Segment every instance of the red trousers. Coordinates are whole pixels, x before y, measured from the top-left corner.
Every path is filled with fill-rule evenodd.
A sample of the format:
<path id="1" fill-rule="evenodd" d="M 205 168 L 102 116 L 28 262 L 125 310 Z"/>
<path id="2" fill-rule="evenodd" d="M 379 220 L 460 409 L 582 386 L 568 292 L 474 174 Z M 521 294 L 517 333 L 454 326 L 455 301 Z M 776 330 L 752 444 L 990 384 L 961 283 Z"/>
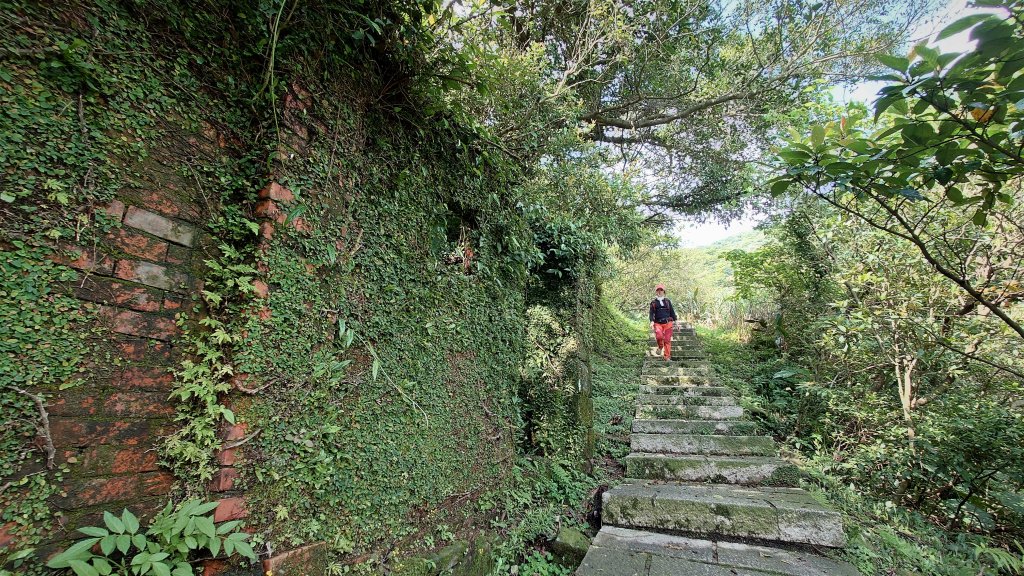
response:
<path id="1" fill-rule="evenodd" d="M 669 360 L 671 355 L 671 342 L 673 331 L 673 322 L 671 321 L 664 324 L 654 324 L 654 331 L 658 347 L 663 349 L 664 359 Z"/>

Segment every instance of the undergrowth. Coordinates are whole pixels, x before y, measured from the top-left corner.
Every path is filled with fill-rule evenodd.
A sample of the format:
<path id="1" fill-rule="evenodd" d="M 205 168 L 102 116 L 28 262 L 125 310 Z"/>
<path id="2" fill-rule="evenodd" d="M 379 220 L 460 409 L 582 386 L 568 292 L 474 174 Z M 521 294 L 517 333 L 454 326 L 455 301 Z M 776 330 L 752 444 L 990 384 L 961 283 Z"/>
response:
<path id="1" fill-rule="evenodd" d="M 699 329 L 699 334 L 722 383 L 741 391 L 744 405 L 761 428 L 806 458 L 804 469 L 809 475 L 809 487 L 820 488 L 829 501 L 843 512 L 850 540 L 842 555 L 864 574 L 918 574 L 930 576 L 968 576 L 1024 573 L 1024 551 L 1019 544 L 1002 545 L 985 534 L 945 529 L 930 518 L 912 509 L 897 505 L 859 481 L 860 469 L 879 455 L 830 443 L 816 423 L 817 417 L 837 408 L 828 404 L 802 381 L 810 372 L 776 350 L 770 339 L 755 332 L 751 339 L 733 330 Z"/>

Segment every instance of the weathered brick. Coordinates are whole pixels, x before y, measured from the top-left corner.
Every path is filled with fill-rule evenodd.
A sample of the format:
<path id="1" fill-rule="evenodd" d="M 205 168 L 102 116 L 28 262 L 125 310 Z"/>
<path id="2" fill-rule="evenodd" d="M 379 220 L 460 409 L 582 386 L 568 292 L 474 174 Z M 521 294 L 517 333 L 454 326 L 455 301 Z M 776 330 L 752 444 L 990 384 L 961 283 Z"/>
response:
<path id="1" fill-rule="evenodd" d="M 177 312 L 184 306 L 185 302 L 183 298 L 172 296 L 168 296 L 164 298 L 162 307 L 163 311 L 168 312 Z"/>
<path id="2" fill-rule="evenodd" d="M 253 286 L 255 295 L 260 298 L 267 298 L 269 295 L 269 287 L 266 282 L 258 279 L 253 281 Z"/>
<path id="3" fill-rule="evenodd" d="M 117 339 L 115 346 L 122 358 L 136 362 L 150 361 L 169 362 L 171 358 L 171 346 L 165 343 L 144 338 L 135 338 L 122 336 Z"/>
<path id="4" fill-rule="evenodd" d="M 259 229 L 259 233 L 260 237 L 266 240 L 271 240 L 273 236 L 275 229 L 274 224 L 271 222 L 265 221 L 260 224 Z"/>
<path id="5" fill-rule="evenodd" d="M 168 493 L 174 482 L 174 476 L 165 472 L 153 472 L 103 478 L 95 478 L 72 484 L 67 491 L 67 496 L 55 498 L 55 503 L 62 507 L 70 508 L 100 505 L 115 502 L 130 501 L 150 496 L 162 495 Z"/>
<path id="6" fill-rule="evenodd" d="M 132 206 L 127 209 L 124 219 L 124 224 L 136 228 L 172 242 L 186 246 L 192 246 L 195 239 L 196 231 L 194 227 L 186 223 L 178 222 L 152 212 Z"/>
<path id="7" fill-rule="evenodd" d="M 84 419 L 77 417 L 64 417 L 55 415 L 50 421 L 52 438 L 57 448 L 82 447 L 103 444 L 117 444 L 121 446 L 135 446 L 145 443 L 147 439 L 167 432 L 170 426 L 158 420 L 119 420 L 107 421 Z"/>
<path id="8" fill-rule="evenodd" d="M 9 547 L 15 538 L 14 531 L 18 525 L 13 522 L 9 522 L 0 526 L 0 550 L 3 550 Z"/>
<path id="9" fill-rule="evenodd" d="M 219 576 L 228 573 L 232 567 L 230 563 L 224 560 L 209 559 L 202 562 L 202 576 Z"/>
<path id="10" fill-rule="evenodd" d="M 169 186 L 170 192 L 147 191 L 134 193 L 131 199 L 137 199 L 139 205 L 145 206 L 147 209 L 172 217 L 178 217 L 182 215 L 183 210 L 187 212 L 187 208 L 183 202 L 174 198 L 173 195 L 177 193 L 173 186 Z"/>
<path id="11" fill-rule="evenodd" d="M 233 497 L 220 500 L 217 507 L 214 512 L 214 521 L 219 522 L 242 519 L 248 516 L 248 512 L 246 507 L 244 498 L 240 497 Z"/>
<path id="12" fill-rule="evenodd" d="M 260 199 L 270 199 L 276 201 L 288 203 L 293 202 L 295 199 L 294 194 L 287 188 L 276 182 L 272 182 L 260 190 L 258 195 Z"/>
<path id="13" fill-rule="evenodd" d="M 77 460 L 73 466 L 73 472 L 76 476 L 109 475 L 119 475 L 133 473 L 153 472 L 159 470 L 159 466 L 157 450 L 157 439 L 153 437 L 142 441 L 138 445 L 126 448 L 114 445 L 103 445 L 93 446 L 83 450 L 65 450 L 60 455 L 61 461 L 66 462 L 70 456 Z"/>
<path id="14" fill-rule="evenodd" d="M 102 304 L 111 304 L 143 312 L 155 312 L 160 310 L 163 294 L 159 291 L 136 285 L 123 283 L 99 276 L 90 276 L 75 284 L 74 291 L 77 298 Z"/>
<path id="15" fill-rule="evenodd" d="M 169 318 L 153 316 L 148 314 L 106 306 L 100 306 L 99 317 L 101 321 L 106 323 L 112 331 L 123 334 L 151 338 L 164 341 L 168 341 L 176 334 L 178 329 L 173 320 Z"/>
<path id="16" fill-rule="evenodd" d="M 138 418 L 166 418 L 174 415 L 174 407 L 168 403 L 166 394 L 162 393 L 132 392 L 117 392 L 106 395 L 103 401 L 103 409 L 106 414 L 125 417 Z"/>
<path id="17" fill-rule="evenodd" d="M 161 261 L 166 258 L 168 250 L 168 243 L 148 236 L 124 229 L 117 229 L 108 234 L 108 240 L 116 247 L 126 254 L 152 261 Z"/>
<path id="18" fill-rule="evenodd" d="M 264 199 L 257 203 L 254 211 L 255 217 L 269 219 L 279 223 L 284 223 L 287 217 L 284 211 L 280 209 L 278 205 L 275 201 L 268 199 Z"/>
<path id="19" fill-rule="evenodd" d="M 298 232 L 305 233 L 311 232 L 312 228 L 304 218 L 299 217 L 292 220 L 290 224 L 292 228 Z"/>
<path id="20" fill-rule="evenodd" d="M 55 251 L 51 257 L 53 261 L 75 269 L 102 275 L 111 275 L 115 261 L 110 256 L 99 252 L 93 249 L 71 246 L 64 246 Z"/>
<path id="21" fill-rule="evenodd" d="M 223 430 L 222 437 L 226 442 L 230 442 L 240 440 L 246 436 L 248 425 L 244 422 L 240 422 L 235 424 L 226 424 Z"/>
<path id="22" fill-rule="evenodd" d="M 237 454 L 238 448 L 229 448 L 227 449 L 219 450 L 216 455 L 216 459 L 219 464 L 223 466 L 233 466 L 237 461 Z"/>
<path id="23" fill-rule="evenodd" d="M 124 203 L 118 200 L 114 200 L 100 209 L 111 219 L 117 222 L 120 222 L 124 214 L 126 207 Z"/>
<path id="24" fill-rule="evenodd" d="M 262 566 L 265 574 L 285 575 L 298 574 L 321 574 L 326 572 L 329 561 L 327 542 L 317 542 L 292 550 L 280 553 L 263 561 Z"/>
<path id="25" fill-rule="evenodd" d="M 169 391 L 173 385 L 174 375 L 165 367 L 159 366 L 155 367 L 131 366 L 116 373 L 112 380 L 113 385 L 118 388 L 128 390 L 143 390 L 163 392 Z"/>
<path id="26" fill-rule="evenodd" d="M 168 263 L 181 265 L 182 264 L 187 264 L 190 260 L 192 251 L 188 248 L 176 245 L 169 245 L 166 257 Z"/>
<path id="27" fill-rule="evenodd" d="M 239 471 L 232 467 L 226 467 L 218 470 L 214 475 L 209 484 L 209 490 L 213 492 L 225 492 L 233 489 L 236 481 L 240 475 Z"/>
<path id="28" fill-rule="evenodd" d="M 187 275 L 178 271 L 172 270 L 160 265 L 144 261 L 118 260 L 113 273 L 116 277 L 158 288 L 181 292 L 183 285 L 187 283 L 188 279 Z"/>

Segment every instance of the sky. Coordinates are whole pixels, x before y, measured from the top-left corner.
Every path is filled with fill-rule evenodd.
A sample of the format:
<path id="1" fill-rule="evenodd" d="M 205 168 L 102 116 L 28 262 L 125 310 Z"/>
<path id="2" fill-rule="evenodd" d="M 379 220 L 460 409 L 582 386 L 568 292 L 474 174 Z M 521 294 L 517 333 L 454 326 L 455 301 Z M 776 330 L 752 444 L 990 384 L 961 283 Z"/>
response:
<path id="1" fill-rule="evenodd" d="M 726 224 L 711 222 L 702 223 L 684 218 L 677 221 L 674 232 L 683 247 L 705 246 L 728 237 L 752 230 L 764 216 L 748 215 Z M 945 9 L 940 11 L 933 17 L 921 23 L 911 35 L 913 45 L 926 38 L 932 38 L 947 25 L 965 16 L 986 11 L 967 7 L 967 0 L 950 0 Z M 840 102 L 861 101 L 869 104 L 875 99 L 877 91 L 883 86 L 883 82 L 865 81 L 853 87 L 837 87 L 833 89 L 833 96 Z M 966 31 L 936 43 L 942 52 L 956 51 L 961 52 L 969 49 L 970 45 Z"/>

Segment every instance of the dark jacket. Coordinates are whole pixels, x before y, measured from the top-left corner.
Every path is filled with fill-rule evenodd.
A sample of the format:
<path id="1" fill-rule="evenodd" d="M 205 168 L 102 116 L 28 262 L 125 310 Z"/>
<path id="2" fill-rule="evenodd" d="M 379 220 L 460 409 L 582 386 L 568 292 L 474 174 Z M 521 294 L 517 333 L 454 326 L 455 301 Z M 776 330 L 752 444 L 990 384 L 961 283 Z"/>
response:
<path id="1" fill-rule="evenodd" d="M 663 304 L 659 305 L 658 301 L 656 298 L 651 301 L 649 316 L 650 321 L 660 324 L 677 320 L 671 301 L 667 298 L 663 299 Z"/>

